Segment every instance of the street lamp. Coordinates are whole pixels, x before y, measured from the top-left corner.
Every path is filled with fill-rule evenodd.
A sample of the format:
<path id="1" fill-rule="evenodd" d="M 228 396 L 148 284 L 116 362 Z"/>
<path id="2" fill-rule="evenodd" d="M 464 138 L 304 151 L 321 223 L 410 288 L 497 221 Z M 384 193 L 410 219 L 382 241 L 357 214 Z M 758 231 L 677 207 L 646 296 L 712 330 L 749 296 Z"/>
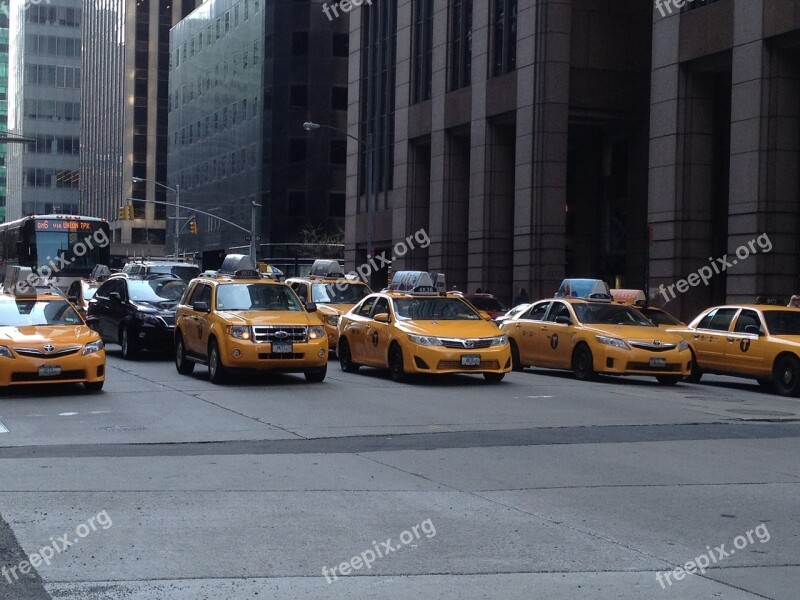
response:
<path id="1" fill-rule="evenodd" d="M 176 207 L 175 220 L 175 258 L 177 259 L 179 255 L 179 244 L 181 227 L 180 224 L 180 217 L 179 213 L 180 209 L 180 186 L 178 185 L 174 188 L 168 186 L 159 182 L 137 177 L 132 177 L 132 183 L 143 183 L 150 182 L 157 186 L 159 186 L 166 190 L 174 192 L 176 196 L 175 209 Z"/>
<path id="2" fill-rule="evenodd" d="M 374 188 L 373 181 L 375 156 L 374 147 L 373 134 L 369 133 L 366 141 L 341 129 L 331 126 L 308 121 L 303 124 L 304 129 L 309 132 L 322 128 L 331 130 L 344 135 L 356 141 L 366 147 L 367 161 L 367 219 L 368 223 L 367 240 L 367 262 L 371 259 L 373 238 L 374 196 Z"/>

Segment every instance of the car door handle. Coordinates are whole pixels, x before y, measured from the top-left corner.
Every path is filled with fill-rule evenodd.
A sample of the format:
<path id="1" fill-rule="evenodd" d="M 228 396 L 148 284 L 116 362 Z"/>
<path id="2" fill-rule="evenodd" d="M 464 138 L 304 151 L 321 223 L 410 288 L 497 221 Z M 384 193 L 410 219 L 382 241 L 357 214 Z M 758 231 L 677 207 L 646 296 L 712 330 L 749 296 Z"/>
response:
<path id="1" fill-rule="evenodd" d="M 727 340 L 729 342 L 734 342 L 735 340 L 736 339 L 732 337 L 728 337 Z"/>

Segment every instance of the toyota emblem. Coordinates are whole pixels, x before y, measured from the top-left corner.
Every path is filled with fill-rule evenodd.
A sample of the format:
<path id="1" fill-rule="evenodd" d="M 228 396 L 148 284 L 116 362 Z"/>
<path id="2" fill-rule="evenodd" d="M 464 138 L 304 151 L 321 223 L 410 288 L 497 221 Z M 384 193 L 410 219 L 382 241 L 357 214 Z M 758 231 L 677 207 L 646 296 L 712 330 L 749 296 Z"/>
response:
<path id="1" fill-rule="evenodd" d="M 653 340 L 653 345 L 656 346 L 660 346 L 661 344 L 662 343 L 658 340 Z"/>
<path id="2" fill-rule="evenodd" d="M 472 340 L 465 340 L 464 343 L 465 347 L 468 348 L 472 348 L 475 346 L 475 342 Z"/>
<path id="3" fill-rule="evenodd" d="M 54 351 L 55 349 L 56 348 L 52 345 L 48 344 L 43 347 L 44 351 L 49 353 Z"/>

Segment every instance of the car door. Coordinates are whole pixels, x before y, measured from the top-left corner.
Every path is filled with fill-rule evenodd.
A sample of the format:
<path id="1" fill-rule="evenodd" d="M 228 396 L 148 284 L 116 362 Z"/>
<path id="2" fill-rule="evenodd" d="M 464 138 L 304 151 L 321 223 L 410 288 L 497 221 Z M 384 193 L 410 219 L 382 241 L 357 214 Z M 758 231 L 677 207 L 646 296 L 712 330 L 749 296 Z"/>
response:
<path id="1" fill-rule="evenodd" d="M 694 349 L 697 362 L 701 368 L 711 370 L 725 370 L 725 355 L 728 333 L 732 322 L 738 310 L 737 308 L 719 308 L 709 312 L 698 324 L 692 334 L 691 343 Z"/>
<path id="2" fill-rule="evenodd" d="M 724 370 L 741 375 L 763 376 L 770 375 L 771 366 L 766 359 L 768 342 L 765 336 L 745 331 L 748 328 L 758 327 L 759 331 L 764 332 L 766 331 L 759 312 L 753 309 L 742 308 L 737 316 L 732 329 L 726 339 L 724 362 Z"/>
<path id="3" fill-rule="evenodd" d="M 533 363 L 560 368 L 571 368 L 571 333 L 576 320 L 570 311 L 567 303 L 562 301 L 553 301 L 540 327 L 540 334 L 534 338 L 534 351 L 539 362 Z M 568 318 L 572 324 L 558 323 L 558 318 Z"/>
<path id="4" fill-rule="evenodd" d="M 207 351 L 208 339 L 210 326 L 209 317 L 210 313 L 199 311 L 195 311 L 191 306 L 198 302 L 205 302 L 209 308 L 213 308 L 212 299 L 212 289 L 209 284 L 199 283 L 192 295 L 190 309 L 188 313 L 188 321 L 185 326 L 185 330 L 187 334 L 186 344 L 188 349 L 193 353 L 199 356 L 205 356 Z"/>
<path id="5" fill-rule="evenodd" d="M 109 293 L 112 294 L 116 292 L 119 296 L 119 300 L 111 299 L 107 300 L 107 313 L 108 317 L 107 324 L 107 331 L 108 339 L 116 342 L 119 338 L 121 327 L 120 326 L 128 315 L 128 302 L 129 296 L 127 279 L 118 279 L 112 281 L 113 285 Z"/>
<path id="6" fill-rule="evenodd" d="M 107 333 L 108 329 L 108 309 L 109 299 L 108 295 L 116 283 L 112 280 L 106 282 L 100 287 L 89 305 L 88 314 L 97 318 L 94 328 L 106 342 L 110 339 Z M 116 338 L 114 338 L 113 342 L 116 342 Z"/>
<path id="7" fill-rule="evenodd" d="M 352 360 L 355 362 L 363 362 L 366 357 L 366 326 L 370 319 L 371 312 L 378 297 L 372 296 L 367 298 L 360 304 L 356 310 L 349 314 L 350 320 L 344 332 L 350 345 Z"/>
<path id="8" fill-rule="evenodd" d="M 365 355 L 364 362 L 370 364 L 383 367 L 387 366 L 388 347 L 391 325 L 390 323 L 382 323 L 375 320 L 375 315 L 380 314 L 388 314 L 392 319 L 392 313 L 387 298 L 381 297 L 375 302 L 368 318 L 365 323 L 364 351 Z"/>
<path id="9" fill-rule="evenodd" d="M 515 320 L 509 329 L 509 334 L 514 340 L 517 346 L 519 352 L 520 360 L 523 365 L 533 364 L 535 338 L 541 335 L 541 331 L 542 321 L 551 303 L 550 301 L 543 301 L 535 304 L 531 307 Z"/>
<path id="10" fill-rule="evenodd" d="M 204 284 L 194 283 L 188 288 L 186 296 L 186 301 L 179 306 L 176 315 L 176 331 L 180 331 L 183 338 L 185 350 L 193 352 L 195 347 L 192 338 L 195 333 L 193 303 L 197 297 L 199 288 Z"/>

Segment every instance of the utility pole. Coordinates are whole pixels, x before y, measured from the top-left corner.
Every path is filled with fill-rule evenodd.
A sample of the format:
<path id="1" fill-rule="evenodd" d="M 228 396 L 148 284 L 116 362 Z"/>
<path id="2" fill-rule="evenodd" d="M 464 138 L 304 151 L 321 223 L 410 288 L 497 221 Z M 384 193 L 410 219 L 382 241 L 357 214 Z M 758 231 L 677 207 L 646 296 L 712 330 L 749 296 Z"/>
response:
<path id="1" fill-rule="evenodd" d="M 262 206 L 254 201 L 251 201 L 251 221 L 250 244 L 250 256 L 254 264 L 256 263 L 257 259 L 257 209 Z"/>
<path id="2" fill-rule="evenodd" d="M 176 200 L 175 227 L 175 246 L 174 250 L 176 260 L 179 256 L 180 234 L 181 231 L 180 216 L 179 214 L 180 208 L 180 185 L 176 184 L 175 188 L 176 192 Z"/>

